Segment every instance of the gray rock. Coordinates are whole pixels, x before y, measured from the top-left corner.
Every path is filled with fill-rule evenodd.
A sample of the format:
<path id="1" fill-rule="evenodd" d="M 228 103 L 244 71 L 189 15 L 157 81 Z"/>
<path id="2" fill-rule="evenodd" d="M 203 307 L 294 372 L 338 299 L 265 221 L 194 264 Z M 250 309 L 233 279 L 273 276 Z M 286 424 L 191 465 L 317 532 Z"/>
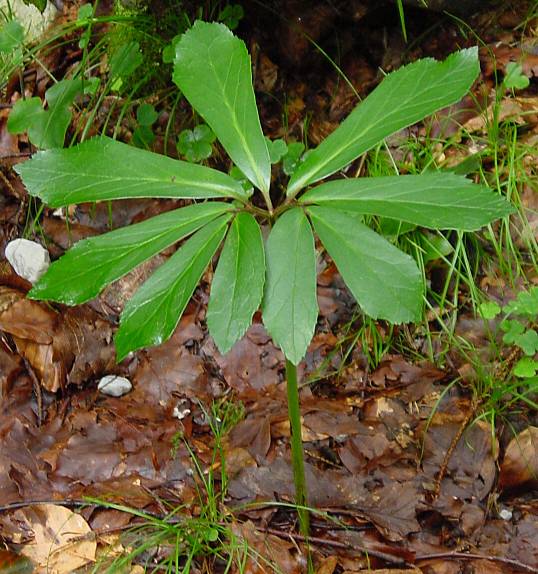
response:
<path id="1" fill-rule="evenodd" d="M 48 251 L 42 247 L 39 243 L 22 238 L 18 238 L 8 243 L 5 250 L 5 256 L 17 274 L 33 284 L 46 272 L 50 264 L 50 257 Z"/>
<path id="2" fill-rule="evenodd" d="M 98 385 L 98 390 L 105 395 L 116 397 L 121 397 L 132 390 L 132 385 L 130 381 L 124 377 L 113 375 L 107 375 L 102 377 Z"/>
<path id="3" fill-rule="evenodd" d="M 58 13 L 58 9 L 54 6 L 52 2 L 48 2 L 44 12 L 40 13 L 38 9 L 33 5 L 28 5 L 22 0 L 6 0 L 0 0 L 0 9 L 4 14 L 12 13 L 14 19 L 18 20 L 25 29 L 25 42 L 31 42 L 40 39 L 45 33 L 48 27 L 54 20 Z"/>

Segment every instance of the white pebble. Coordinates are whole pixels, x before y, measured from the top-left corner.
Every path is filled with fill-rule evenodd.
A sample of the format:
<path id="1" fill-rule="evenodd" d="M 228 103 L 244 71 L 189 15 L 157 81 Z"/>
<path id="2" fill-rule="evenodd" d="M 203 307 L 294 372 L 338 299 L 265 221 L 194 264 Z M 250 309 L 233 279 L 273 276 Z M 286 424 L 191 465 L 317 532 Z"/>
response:
<path id="1" fill-rule="evenodd" d="M 504 508 L 499 512 L 499 517 L 504 520 L 507 521 L 511 520 L 513 515 L 512 511 L 508 509 Z"/>
<path id="2" fill-rule="evenodd" d="M 98 390 L 103 394 L 115 397 L 120 397 L 132 390 L 132 385 L 130 381 L 123 377 L 115 375 L 107 375 L 102 377 L 98 385 Z"/>
<path id="3" fill-rule="evenodd" d="M 42 247 L 39 243 L 22 238 L 18 238 L 8 243 L 5 250 L 5 256 L 17 274 L 33 284 L 46 272 L 50 264 L 50 257 L 48 251 Z"/>

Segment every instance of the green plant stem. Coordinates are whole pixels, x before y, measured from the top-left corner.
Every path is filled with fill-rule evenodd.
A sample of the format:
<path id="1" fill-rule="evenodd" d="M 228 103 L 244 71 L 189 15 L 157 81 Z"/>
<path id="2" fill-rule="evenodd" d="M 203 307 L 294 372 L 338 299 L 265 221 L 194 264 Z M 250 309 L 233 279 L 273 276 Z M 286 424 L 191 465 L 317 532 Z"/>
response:
<path id="1" fill-rule="evenodd" d="M 291 427 L 291 453 L 295 490 L 295 499 L 298 514 L 300 531 L 303 536 L 308 537 L 309 533 L 309 516 L 306 508 L 307 504 L 307 493 L 304 463 L 304 454 L 302 442 L 301 427 L 301 418 L 297 377 L 297 367 L 287 359 L 286 361 L 287 394 L 289 418 Z"/>

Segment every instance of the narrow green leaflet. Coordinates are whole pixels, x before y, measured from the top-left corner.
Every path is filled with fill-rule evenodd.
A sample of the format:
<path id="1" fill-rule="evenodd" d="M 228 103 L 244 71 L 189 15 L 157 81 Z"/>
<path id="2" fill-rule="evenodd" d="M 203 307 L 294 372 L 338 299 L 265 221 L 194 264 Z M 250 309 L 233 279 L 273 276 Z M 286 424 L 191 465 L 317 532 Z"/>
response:
<path id="1" fill-rule="evenodd" d="M 318 315 L 318 309 L 316 293 L 316 259 L 313 234 L 309 222 L 301 208 L 293 208 L 282 215 L 272 229 L 266 244 L 266 262 L 267 270 L 263 309 L 263 321 L 273 339 L 292 363 L 298 364 L 304 356 L 313 335 Z"/>
<path id="2" fill-rule="evenodd" d="M 479 71 L 478 53 L 476 48 L 470 48 L 454 53 L 441 63 L 431 59 L 424 59 L 403 67 L 387 76 L 377 88 L 363 101 L 354 110 L 338 128 L 311 153 L 300 167 L 294 173 L 289 183 L 287 194 L 293 197 L 304 187 L 325 177 L 339 170 L 391 134 L 417 122 L 436 111 L 457 102 L 469 90 Z"/>
<path id="3" fill-rule="evenodd" d="M 36 284 L 29 293 L 30 298 L 53 300 L 71 305 L 80 304 L 95 297 L 105 286 L 123 276 L 139 264 L 223 214 L 231 208 L 229 204 L 217 202 L 189 206 L 161 214 L 143 222 L 110 232 L 100 236 L 80 241 L 62 257 L 51 265 L 46 273 Z"/>
<path id="4" fill-rule="evenodd" d="M 322 184 L 308 191 L 299 201 L 306 203 L 313 203 L 363 214 L 377 215 L 404 221 L 432 229 L 455 229 L 469 231 L 476 230 L 496 219 L 507 215 L 513 211 L 509 203 L 502 197 L 493 193 L 487 188 L 475 184 L 463 177 L 450 173 L 426 173 L 421 175 L 415 175 L 337 180 Z"/>
<path id="5" fill-rule="evenodd" d="M 259 307 L 262 299 L 265 276 L 265 259 L 263 242 L 260 228 L 253 215 L 243 212 L 237 215 L 230 228 L 213 278 L 207 314 L 207 322 L 209 331 L 221 352 L 226 354 L 243 335 L 251 323 L 253 314 Z"/>
<path id="6" fill-rule="evenodd" d="M 383 238 L 360 222 L 359 216 L 349 215 L 342 211 L 325 207 L 315 207 L 308 208 L 315 230 L 333 260 L 354 297 L 368 315 L 395 323 L 415 321 L 420 319 L 423 291 L 421 274 L 414 260 L 408 255 L 403 253 Z"/>
<path id="7" fill-rule="evenodd" d="M 197 21 L 192 28 L 183 35 L 177 46 L 173 79 L 193 107 L 205 120 L 212 129 L 234 162 L 255 186 L 268 195 L 271 171 L 267 147 L 261 128 L 253 89 L 250 58 L 244 43 L 236 37 L 222 24 Z M 203 81 L 200 81 L 201 70 L 203 70 Z"/>
<path id="8" fill-rule="evenodd" d="M 116 51 L 112 56 L 110 60 L 110 76 L 113 78 L 127 78 L 132 75 L 137 68 L 143 63 L 143 56 L 141 52 L 139 43 L 135 41 L 131 41 L 118 47 Z"/>
<path id="9" fill-rule="evenodd" d="M 30 194 L 38 197 L 52 207 L 60 207 L 75 203 L 128 198 L 152 197 L 171 198 L 202 198 L 225 197 L 245 198 L 245 193 L 239 183 L 228 175 L 209 168 L 173 159 L 125 144 L 106 137 L 90 139 L 72 148 L 39 152 L 28 161 L 15 166 Z"/>
<path id="10" fill-rule="evenodd" d="M 227 221 L 231 218 L 231 214 L 222 216 L 206 225 L 185 242 L 185 244 L 142 285 L 125 307 L 121 317 L 121 324 L 115 338 L 117 360 L 120 361 L 130 352 L 144 347 L 161 344 L 171 336 L 206 267 L 215 253 L 225 234 Z"/>

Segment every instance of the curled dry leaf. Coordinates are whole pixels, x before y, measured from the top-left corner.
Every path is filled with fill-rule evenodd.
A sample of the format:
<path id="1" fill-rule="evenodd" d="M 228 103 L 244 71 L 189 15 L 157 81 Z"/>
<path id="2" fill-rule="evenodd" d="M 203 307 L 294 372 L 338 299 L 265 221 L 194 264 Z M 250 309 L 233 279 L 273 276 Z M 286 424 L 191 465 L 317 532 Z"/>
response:
<path id="1" fill-rule="evenodd" d="M 525 485 L 534 486 L 538 486 L 538 427 L 534 427 L 530 426 L 512 439 L 507 447 L 502 465 L 501 465 L 499 481 L 502 488 L 513 488 Z"/>
<path id="2" fill-rule="evenodd" d="M 55 392 L 67 383 L 79 384 L 112 368 L 114 364 L 114 351 L 112 343 L 112 330 L 110 324 L 103 320 L 87 306 L 66 309 L 61 313 L 56 312 L 43 303 L 27 299 L 22 291 L 0 285 L 0 330 L 10 334 L 13 338 L 19 354 L 28 360 L 38 376 L 44 388 L 51 392 Z"/>
<path id="3" fill-rule="evenodd" d="M 88 563 L 93 562 L 95 558 L 97 544 L 94 535 L 86 521 L 79 515 L 64 507 L 52 504 L 45 504 L 22 509 L 21 514 L 27 522 L 26 526 L 33 531 L 34 535 L 33 541 L 22 547 L 22 554 L 30 559 L 38 565 L 37 573 L 58 574 L 69 574 Z"/>

